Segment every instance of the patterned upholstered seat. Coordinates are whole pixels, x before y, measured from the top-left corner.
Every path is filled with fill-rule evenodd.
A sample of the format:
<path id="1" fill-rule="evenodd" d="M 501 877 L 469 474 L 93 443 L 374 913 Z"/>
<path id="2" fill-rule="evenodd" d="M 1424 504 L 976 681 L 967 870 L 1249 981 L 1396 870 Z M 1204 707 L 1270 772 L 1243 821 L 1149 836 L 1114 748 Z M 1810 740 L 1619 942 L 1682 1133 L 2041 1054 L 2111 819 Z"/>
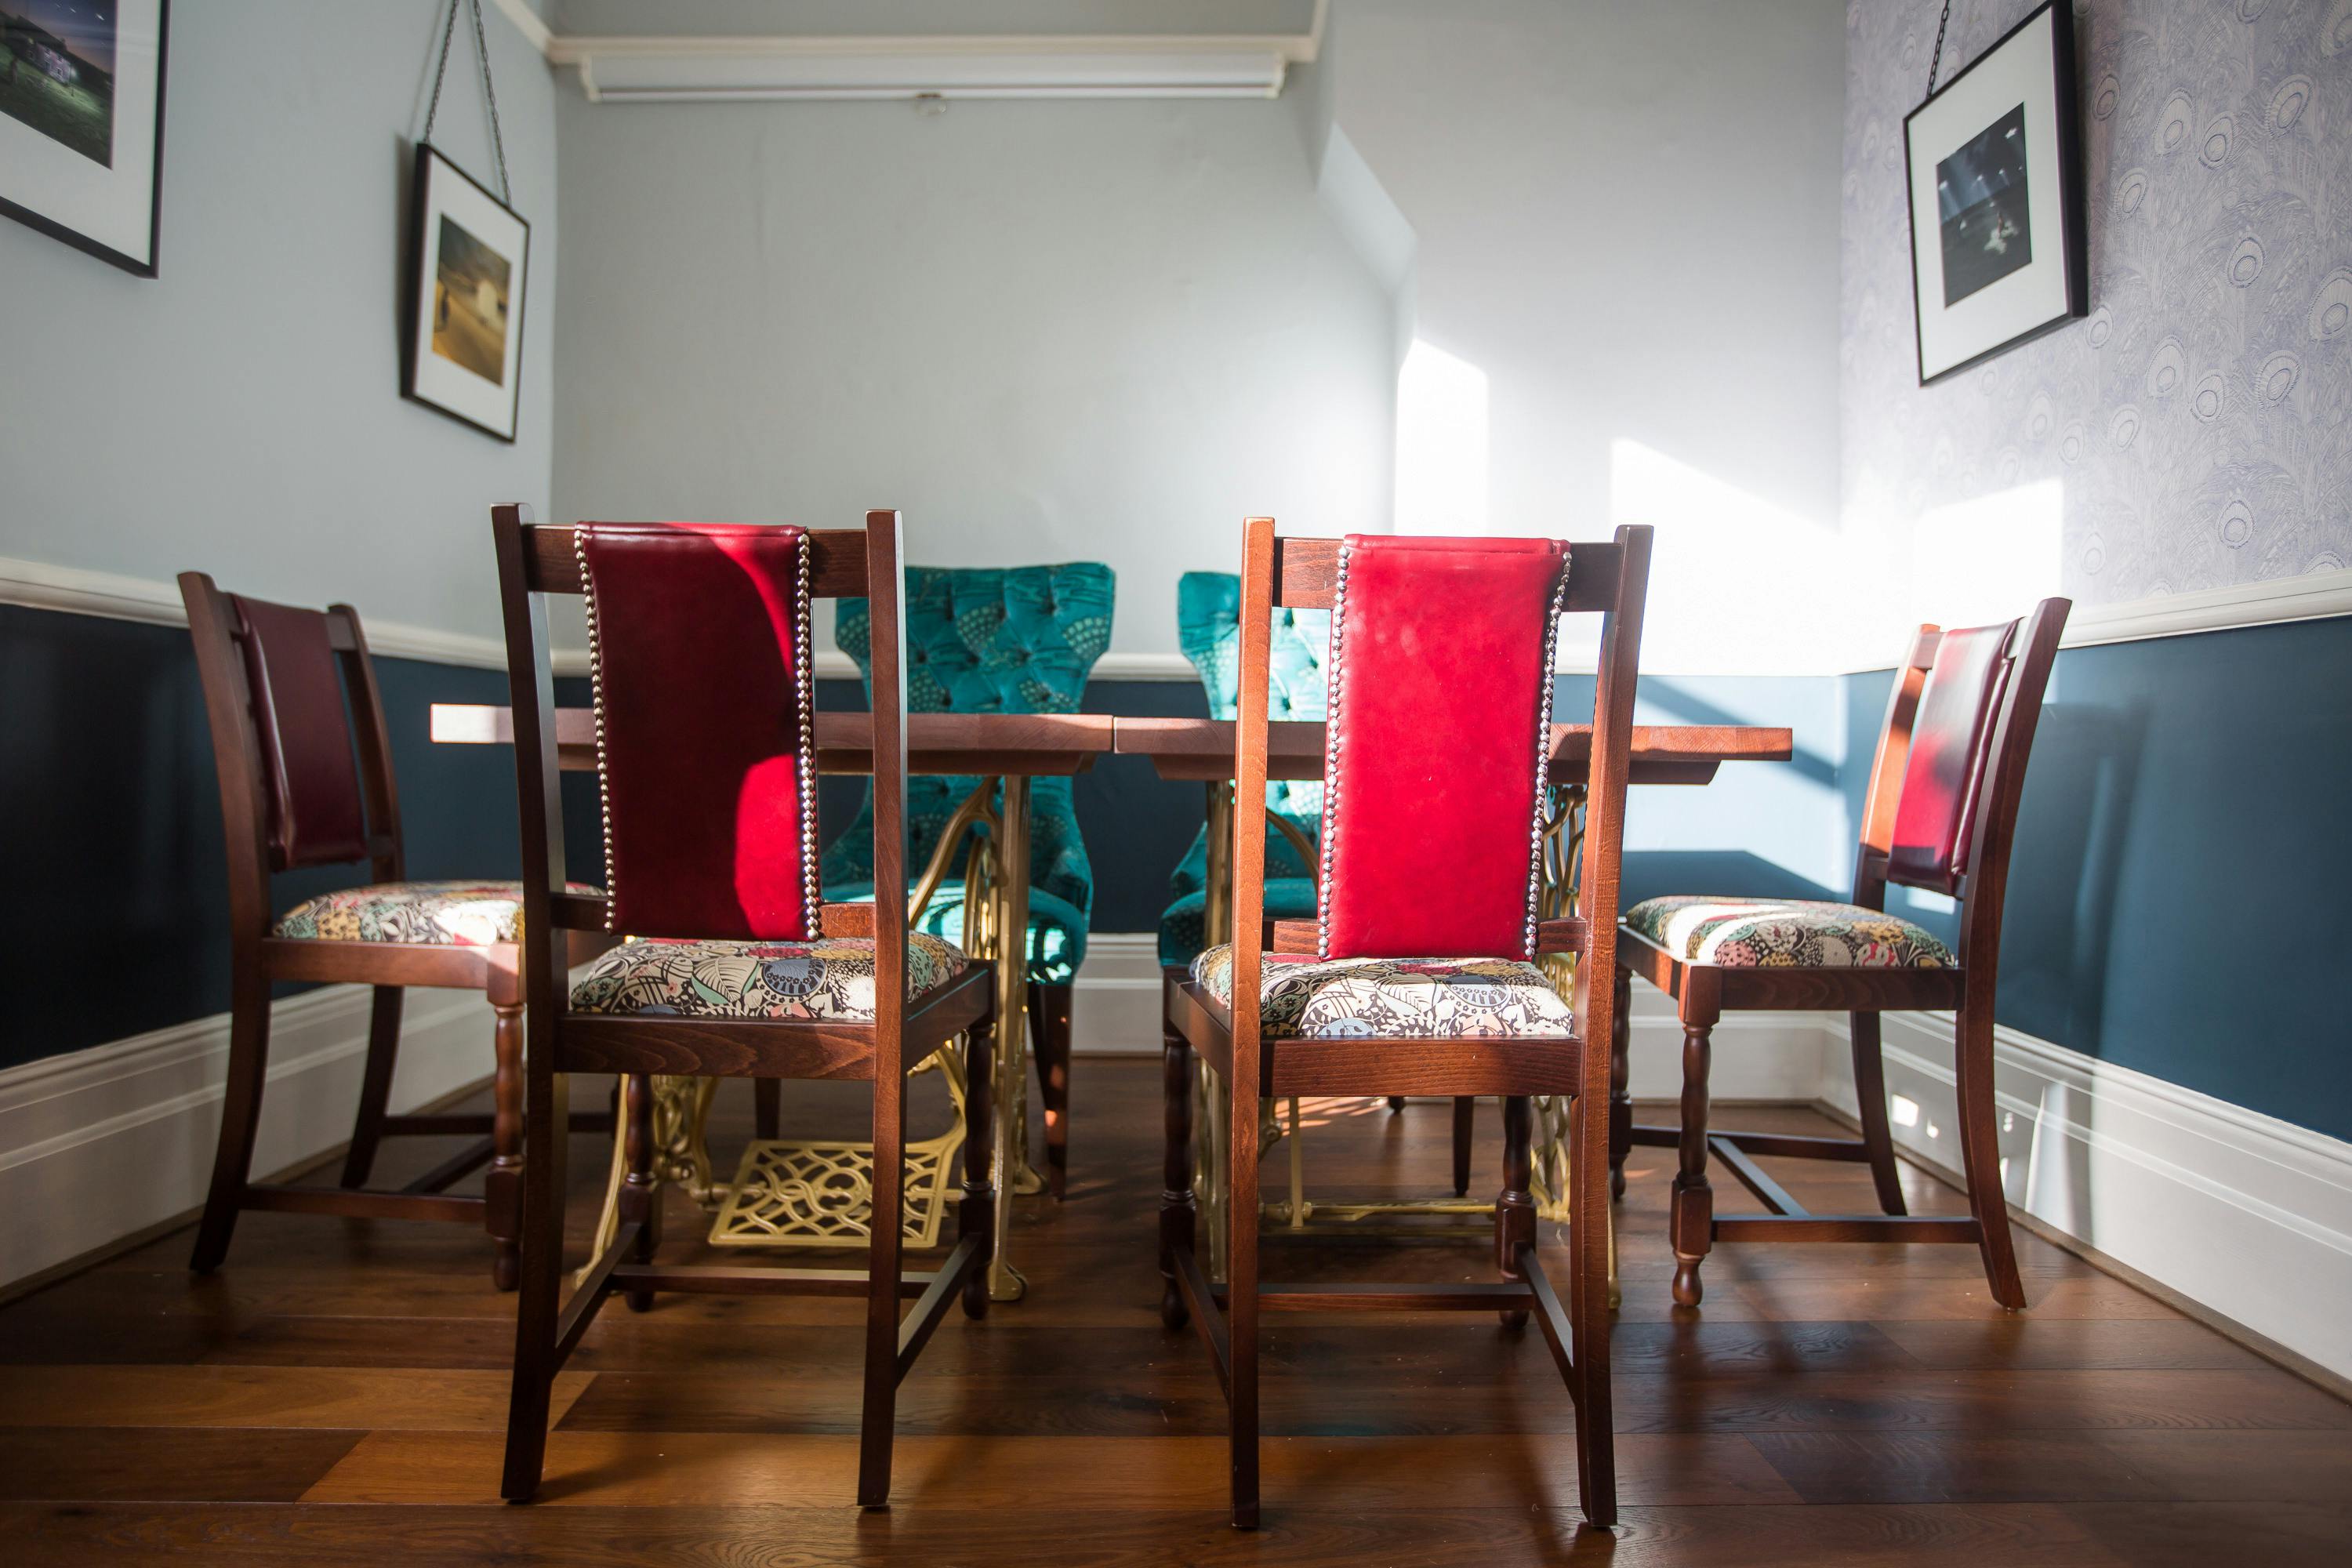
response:
<path id="1" fill-rule="evenodd" d="M 1052 566 L 953 570 L 911 567 L 906 570 L 908 707 L 910 712 L 1066 713 L 1077 711 L 1090 669 L 1108 644 L 1115 595 L 1114 574 L 1105 565 L 1083 563 Z M 1046 984 L 1068 984 L 1085 956 L 1093 891 L 1091 871 L 1072 803 L 1072 779 L 1042 777 L 1031 782 L 1031 977 Z M 980 782 L 976 778 L 915 775 L 907 781 L 910 877 L 927 865 L 958 805 Z M 871 788 L 858 816 L 824 854 L 822 869 L 827 899 L 852 902 L 872 896 Z M 916 928 L 954 942 L 962 937 L 962 884 L 950 879 L 938 890 Z M 870 680 L 866 601 L 845 598 L 839 606 L 835 641 Z M 965 846 L 957 847 L 949 866 L 960 870 Z"/>
<path id="2" fill-rule="evenodd" d="M 1270 954 L 1264 958 L 1261 978 L 1261 1027 L 1266 1037 L 1559 1037 L 1574 1033 L 1573 1010 L 1531 963 L 1499 959 L 1318 959 Z M 1191 966 L 1193 978 L 1230 1008 L 1233 991 L 1231 947 L 1220 946 L 1202 952 Z"/>
<path id="3" fill-rule="evenodd" d="M 1899 917 L 1855 905 L 1822 901 L 1694 896 L 1652 898 L 1629 909 L 1622 917 L 1626 925 L 1681 960 L 1727 968 L 1950 968 L 1958 961 L 1947 943 L 1921 926 Z"/>
<path id="4" fill-rule="evenodd" d="M 1239 578 L 1233 574 L 1197 572 L 1183 574 L 1178 587 L 1179 643 L 1202 679 L 1212 719 L 1233 720 L 1238 704 Z M 1269 716 L 1272 721 L 1322 721 L 1327 711 L 1328 611 L 1276 609 L 1273 613 L 1270 642 Z M 1206 826 L 1170 878 L 1176 899 L 1163 910 L 1159 928 L 1159 959 L 1164 968 L 1189 964 L 1205 945 Z M 1315 868 L 1305 865 L 1286 837 L 1270 823 L 1266 826 L 1265 906 L 1269 918 L 1310 920 L 1318 913 Z M 1323 788 L 1321 779 L 1269 782 L 1265 805 L 1316 843 L 1320 831 Z"/>
<path id="5" fill-rule="evenodd" d="M 579 1012 L 615 1015 L 670 1015 L 719 1018 L 871 1022 L 876 1015 L 874 944 L 871 939 L 827 938 L 814 942 L 703 941 L 638 941 L 606 951 L 572 987 L 572 1006 Z M 908 998 L 936 988 L 961 971 L 965 956 L 951 944 L 923 933 L 912 933 L 906 952 Z"/>
<path id="6" fill-rule="evenodd" d="M 410 881 L 363 886 L 322 894 L 298 904 L 276 923 L 271 935 L 287 939 L 471 946 L 514 942 L 521 911 L 521 884 L 509 881 Z M 598 890 L 574 883 L 572 891 L 592 894 Z"/>

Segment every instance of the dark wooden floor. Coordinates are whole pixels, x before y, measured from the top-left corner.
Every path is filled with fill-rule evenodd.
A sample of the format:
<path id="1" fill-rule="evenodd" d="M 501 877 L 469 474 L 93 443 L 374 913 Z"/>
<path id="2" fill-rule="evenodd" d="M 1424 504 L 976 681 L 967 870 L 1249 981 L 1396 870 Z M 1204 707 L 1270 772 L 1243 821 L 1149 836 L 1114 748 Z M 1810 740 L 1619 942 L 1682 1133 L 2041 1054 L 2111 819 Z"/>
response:
<path id="1" fill-rule="evenodd" d="M 0 1552 L 5 1563 L 782 1564 L 854 1563 L 1508 1564 L 1609 1559 L 1622 1564 L 2346 1563 L 2352 1542 L 2352 1409 L 2044 1243 L 2021 1237 L 2031 1310 L 2011 1317 L 1989 1302 L 1973 1248 L 1872 1247 L 1726 1249 L 1710 1261 L 1705 1309 L 1673 1310 L 1663 1230 L 1668 1151 L 1637 1150 L 1622 1213 L 1625 1301 L 1614 1339 L 1623 1524 L 1612 1539 L 1578 1529 L 1570 1405 L 1538 1339 L 1474 1319 L 1275 1319 L 1265 1337 L 1265 1529 L 1244 1536 L 1224 1527 L 1221 1401 L 1197 1343 L 1159 1327 L 1152 1243 L 1159 1167 L 1156 1061 L 1084 1060 L 1078 1072 L 1075 1178 L 1067 1205 L 1022 1199 L 1015 1225 L 1032 1296 L 976 1326 L 952 1317 L 902 1391 L 894 1510 L 863 1516 L 851 1506 L 858 1394 L 854 1303 L 672 1298 L 642 1318 L 609 1309 L 561 1384 L 544 1500 L 526 1509 L 495 1500 L 512 1301 L 490 1291 L 482 1238 L 456 1227 L 247 1215 L 225 1271 L 202 1281 L 184 1273 L 185 1232 L 0 1310 Z M 1446 1110 L 1337 1102 L 1307 1143 L 1314 1191 L 1427 1189 L 1445 1171 Z M 1268 1277 L 1484 1278 L 1489 1254 L 1475 1237 L 1460 1245 L 1277 1244 Z M 1862 1167 L 1775 1164 L 1801 1200 L 1826 1211 L 1868 1205 Z M 788 1117 L 801 1127 L 854 1125 L 863 1096 L 835 1085 L 788 1090 Z M 585 1227 L 604 1147 L 576 1142 L 574 1223 Z M 721 1102 L 725 1150 L 748 1131 L 749 1094 L 734 1084 Z M 1822 1130 L 1811 1112 L 1756 1111 L 1721 1119 Z M 1954 1195 L 1911 1172 L 1914 1205 L 1949 1210 Z M 1491 1105 L 1475 1191 L 1496 1185 Z M 386 1159 L 422 1170 L 440 1151 L 421 1142 Z M 680 1205 L 672 1237 L 699 1233 Z"/>

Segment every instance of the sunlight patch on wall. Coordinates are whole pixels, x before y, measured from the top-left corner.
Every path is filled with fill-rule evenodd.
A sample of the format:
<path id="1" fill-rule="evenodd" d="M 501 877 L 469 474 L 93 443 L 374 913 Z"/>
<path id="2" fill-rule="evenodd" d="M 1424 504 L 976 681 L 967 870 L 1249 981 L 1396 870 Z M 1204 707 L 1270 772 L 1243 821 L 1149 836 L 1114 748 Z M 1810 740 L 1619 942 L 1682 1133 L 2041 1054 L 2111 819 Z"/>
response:
<path id="1" fill-rule="evenodd" d="M 1651 525 L 1656 530 L 1642 660 L 1644 672 L 1758 675 L 1822 674 L 1891 662 L 1902 623 L 1884 585 L 1836 528 L 1769 502 L 1635 440 L 1620 437 L 1612 442 L 1612 522 Z"/>
<path id="2" fill-rule="evenodd" d="M 1400 533 L 1468 536 L 1487 532 L 1488 474 L 1488 385 L 1485 371 L 1416 337 L 1399 371 L 1395 426 L 1396 459 L 1395 526 Z"/>
<path id="3" fill-rule="evenodd" d="M 1948 627 L 1979 626 L 2010 620 L 2028 613 L 2040 599 L 2060 592 L 2063 490 L 2062 480 L 2053 479 L 1929 510 L 1919 516 L 1912 541 L 1910 605 L 1914 619 Z"/>

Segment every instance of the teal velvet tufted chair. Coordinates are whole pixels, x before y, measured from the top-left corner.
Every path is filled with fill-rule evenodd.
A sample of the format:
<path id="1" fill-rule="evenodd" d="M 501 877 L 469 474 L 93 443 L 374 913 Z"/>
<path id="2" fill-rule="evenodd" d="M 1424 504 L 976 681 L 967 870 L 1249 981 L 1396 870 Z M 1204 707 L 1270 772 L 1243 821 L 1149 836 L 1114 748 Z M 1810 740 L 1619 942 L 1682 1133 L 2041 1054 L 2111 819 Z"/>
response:
<path id="1" fill-rule="evenodd" d="M 1077 711 L 1088 674 L 1109 641 L 1115 598 L 1115 574 L 1102 563 L 1080 563 L 1048 566 L 960 569 L 909 567 L 906 572 L 908 711 L 1061 713 Z M 1025 942 L 1031 978 L 1030 1012 L 1046 1123 L 1048 1181 L 1057 1198 L 1065 1190 L 1072 981 L 1086 953 L 1093 887 L 1091 869 L 1074 813 L 1071 778 L 1039 777 L 1031 784 L 1030 924 Z M 913 775 L 908 779 L 908 868 L 917 876 L 928 865 L 955 809 L 979 783 L 978 778 Z M 872 896 L 871 786 L 858 816 L 824 854 L 822 871 L 827 899 L 851 902 Z M 864 598 L 840 600 L 835 639 L 870 685 L 869 616 Z M 919 930 L 961 943 L 965 890 L 961 879 L 941 884 L 918 923 Z M 960 870 L 970 837 L 951 852 L 950 867 Z"/>
<path id="2" fill-rule="evenodd" d="M 1178 587 L 1179 645 L 1202 677 L 1212 719 L 1231 720 L 1236 716 L 1239 659 L 1239 578 L 1233 574 L 1197 572 L 1183 574 Z M 1321 721 L 1328 710 L 1328 612 L 1278 609 L 1274 612 L 1270 668 L 1270 719 Z M 1163 967 L 1188 965 L 1205 945 L 1206 827 L 1170 879 L 1176 899 L 1163 912 L 1159 928 L 1159 959 Z M 1317 868 L 1304 864 L 1287 837 L 1270 824 L 1266 825 L 1266 911 L 1276 918 L 1314 919 L 1318 911 Z M 1270 782 L 1266 805 L 1298 827 L 1310 843 L 1319 841 L 1323 786 L 1319 780 Z"/>

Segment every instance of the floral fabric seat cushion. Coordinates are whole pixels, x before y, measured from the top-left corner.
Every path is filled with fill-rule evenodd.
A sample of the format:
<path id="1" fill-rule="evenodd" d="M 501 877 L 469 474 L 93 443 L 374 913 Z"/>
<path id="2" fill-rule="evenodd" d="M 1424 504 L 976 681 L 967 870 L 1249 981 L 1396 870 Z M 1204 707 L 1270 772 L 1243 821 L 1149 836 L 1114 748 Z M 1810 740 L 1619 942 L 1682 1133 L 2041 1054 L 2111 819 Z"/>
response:
<path id="1" fill-rule="evenodd" d="M 295 906 L 274 925 L 271 935 L 289 939 L 442 945 L 480 946 L 514 942 L 521 916 L 522 885 L 513 881 L 415 881 L 362 886 L 320 895 Z M 572 891 L 593 895 L 599 889 L 574 883 Z"/>
<path id="2" fill-rule="evenodd" d="M 1266 1037 L 1564 1037 L 1574 1033 L 1572 1009 L 1531 963 L 1500 959 L 1318 959 L 1266 954 L 1261 975 L 1261 1026 Z M 1233 1001 L 1232 949 L 1219 945 L 1202 953 L 1191 966 L 1193 978 L 1229 1008 Z"/>
<path id="3" fill-rule="evenodd" d="M 1895 968 L 1952 968 L 1958 962 L 1949 946 L 1925 928 L 1899 917 L 1858 906 L 1835 902 L 1673 895 L 1647 900 L 1624 911 L 1624 924 L 1683 961 L 1724 967 Z"/>
<path id="4" fill-rule="evenodd" d="M 572 1007 L 578 1012 L 614 1015 L 660 1015 L 722 1018 L 870 1023 L 876 1016 L 875 945 L 871 939 L 825 938 L 813 942 L 699 941 L 637 941 L 607 950 L 572 987 Z M 927 933 L 912 932 L 907 949 L 908 994 L 910 1000 L 948 982 L 962 969 L 966 959 L 959 948 Z"/>

